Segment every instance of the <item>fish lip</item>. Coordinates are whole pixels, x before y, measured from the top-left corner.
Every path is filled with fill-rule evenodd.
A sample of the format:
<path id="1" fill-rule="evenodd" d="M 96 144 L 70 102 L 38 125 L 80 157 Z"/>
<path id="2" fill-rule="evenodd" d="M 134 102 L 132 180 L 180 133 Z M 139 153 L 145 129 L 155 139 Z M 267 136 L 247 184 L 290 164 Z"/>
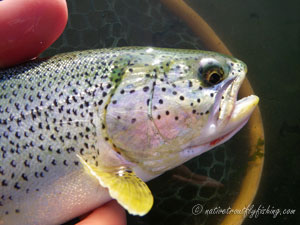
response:
<path id="1" fill-rule="evenodd" d="M 255 95 L 249 95 L 249 96 L 241 98 L 241 99 L 235 101 L 234 108 L 231 113 L 230 120 L 229 119 L 228 123 L 231 123 L 236 120 L 242 121 L 244 119 L 248 120 L 259 101 L 259 98 Z"/>
<path id="2" fill-rule="evenodd" d="M 232 109 L 225 116 L 225 120 L 228 120 L 230 117 L 236 104 L 238 92 L 241 85 L 242 84 L 237 85 L 237 88 L 234 88 L 235 82 L 237 79 L 238 81 L 237 76 L 235 76 L 230 79 L 223 84 L 218 91 L 218 92 L 215 98 L 215 102 L 212 108 L 210 117 L 207 124 L 212 124 L 216 126 L 220 126 L 221 125 L 220 116 L 221 112 L 226 111 L 227 107 L 228 109 L 228 104 L 220 105 L 227 100 L 225 99 L 223 100 L 222 98 L 224 94 L 225 93 L 231 89 L 232 91 L 233 89 L 233 93 L 228 93 L 232 95 L 233 96 L 229 96 L 229 100 L 228 98 L 227 101 L 230 100 L 232 101 L 232 105 L 231 103 Z M 227 121 L 222 121 L 222 123 L 223 123 Z"/>
<path id="3" fill-rule="evenodd" d="M 251 95 L 235 101 L 235 105 L 230 118 L 228 122 L 223 129 L 210 139 L 204 142 L 187 146 L 184 150 L 189 151 L 193 150 L 194 154 L 188 158 L 190 158 L 203 153 L 218 145 L 222 144 L 228 140 L 240 130 L 248 121 L 252 113 L 259 101 L 259 98 L 255 95 Z"/>
<path id="4" fill-rule="evenodd" d="M 219 134 L 218 137 L 208 142 L 211 146 L 221 144 L 228 140 L 229 139 L 241 129 L 248 121 L 259 101 L 259 98 L 255 95 L 251 95 L 235 101 L 234 107 L 230 115 L 230 117 L 225 126 Z"/>
<path id="5" fill-rule="evenodd" d="M 237 99 L 237 95 L 234 99 L 234 103 L 233 108 L 230 113 L 223 127 L 219 128 L 220 130 L 217 137 L 207 142 L 210 146 L 218 145 L 223 143 L 229 139 L 241 129 L 248 121 L 253 111 L 257 105 L 259 101 L 259 98 L 255 95 L 249 95 L 251 96 L 244 97 L 238 100 Z"/>

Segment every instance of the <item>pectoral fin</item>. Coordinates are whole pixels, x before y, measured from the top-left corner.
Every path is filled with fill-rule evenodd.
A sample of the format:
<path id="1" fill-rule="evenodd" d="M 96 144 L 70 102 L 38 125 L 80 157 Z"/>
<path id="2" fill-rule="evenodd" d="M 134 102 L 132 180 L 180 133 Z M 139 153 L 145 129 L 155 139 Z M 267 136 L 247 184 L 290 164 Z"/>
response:
<path id="1" fill-rule="evenodd" d="M 95 177 L 99 182 L 102 186 L 108 188 L 110 196 L 117 200 L 119 204 L 123 206 L 130 214 L 142 216 L 149 212 L 152 207 L 153 203 L 153 197 L 147 185 L 129 168 L 124 167 L 110 168 L 106 167 L 102 167 L 91 165 L 86 162 L 78 155 L 82 164 L 88 173 Z"/>

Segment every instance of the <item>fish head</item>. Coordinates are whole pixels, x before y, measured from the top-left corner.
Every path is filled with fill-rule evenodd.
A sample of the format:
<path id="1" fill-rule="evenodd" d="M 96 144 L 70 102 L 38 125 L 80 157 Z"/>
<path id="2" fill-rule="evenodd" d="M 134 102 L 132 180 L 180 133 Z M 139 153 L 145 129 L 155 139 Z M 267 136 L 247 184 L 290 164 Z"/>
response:
<path id="1" fill-rule="evenodd" d="M 211 52 L 180 50 L 169 51 L 165 50 L 152 49 L 150 53 L 143 53 L 131 66 L 127 66 L 121 81 L 108 105 L 106 114 L 107 134 L 111 140 L 124 157 L 135 163 L 145 170 L 155 173 L 161 173 L 183 163 L 188 160 L 226 141 L 245 125 L 258 102 L 258 97 L 250 96 L 237 100 L 238 91 L 241 86 L 247 71 L 246 65 L 241 61 L 231 57 Z"/>

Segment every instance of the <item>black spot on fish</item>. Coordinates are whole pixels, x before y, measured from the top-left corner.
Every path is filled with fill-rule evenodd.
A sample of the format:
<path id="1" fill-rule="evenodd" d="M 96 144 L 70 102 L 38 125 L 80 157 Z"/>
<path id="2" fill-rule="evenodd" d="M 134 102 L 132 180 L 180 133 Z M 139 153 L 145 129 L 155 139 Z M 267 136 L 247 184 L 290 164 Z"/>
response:
<path id="1" fill-rule="evenodd" d="M 8 182 L 6 180 L 2 180 L 1 184 L 3 185 L 1 186 L 8 186 Z"/>
<path id="2" fill-rule="evenodd" d="M 148 85 L 147 87 L 146 85 L 143 89 L 144 92 L 147 92 L 149 89 Z"/>
<path id="3" fill-rule="evenodd" d="M 15 189 L 19 190 L 21 188 L 18 182 L 16 182 L 14 186 Z"/>

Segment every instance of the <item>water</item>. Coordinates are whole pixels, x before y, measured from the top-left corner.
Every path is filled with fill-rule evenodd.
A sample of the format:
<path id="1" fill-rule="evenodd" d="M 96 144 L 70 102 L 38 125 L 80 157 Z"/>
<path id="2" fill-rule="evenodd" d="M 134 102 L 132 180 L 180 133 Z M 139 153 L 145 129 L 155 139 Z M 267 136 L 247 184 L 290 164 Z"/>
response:
<path id="1" fill-rule="evenodd" d="M 248 77 L 256 94 L 260 97 L 260 107 L 263 119 L 266 139 L 265 164 L 260 186 L 254 204 L 255 209 L 260 205 L 283 209 L 299 209 L 299 191 L 295 188 L 299 182 L 298 172 L 299 168 L 300 121 L 299 104 L 300 80 L 299 71 L 300 27 L 299 4 L 296 0 L 285 1 L 242 1 L 232 0 L 220 1 L 188 0 L 188 4 L 208 22 L 234 55 L 247 63 L 249 71 Z M 170 12 L 157 0 L 100 0 L 87 1 L 77 0 L 68 0 L 70 14 L 67 28 L 64 33 L 59 39 L 44 55 L 51 55 L 62 52 L 84 49 L 134 45 L 202 49 L 207 49 L 201 41 L 182 20 Z M 220 215 L 205 216 L 201 215 L 196 216 L 192 214 L 192 208 L 195 204 L 202 203 L 207 208 L 218 206 L 227 208 L 234 201 L 241 187 L 241 182 L 246 173 L 248 148 L 247 143 L 248 128 L 245 128 L 230 142 L 186 164 L 195 173 L 206 175 L 218 180 L 224 184 L 224 188 L 210 188 L 195 184 L 180 182 L 172 178 L 172 172 L 168 173 L 163 177 L 148 183 L 155 196 L 155 204 L 153 210 L 145 217 L 141 218 L 128 216 L 128 224 L 220 224 L 224 217 Z M 274 218 L 270 215 L 260 215 L 257 219 L 247 218 L 243 224 L 299 224 L 299 215 L 282 215 Z M 167 180 L 162 186 L 157 184 Z"/>

